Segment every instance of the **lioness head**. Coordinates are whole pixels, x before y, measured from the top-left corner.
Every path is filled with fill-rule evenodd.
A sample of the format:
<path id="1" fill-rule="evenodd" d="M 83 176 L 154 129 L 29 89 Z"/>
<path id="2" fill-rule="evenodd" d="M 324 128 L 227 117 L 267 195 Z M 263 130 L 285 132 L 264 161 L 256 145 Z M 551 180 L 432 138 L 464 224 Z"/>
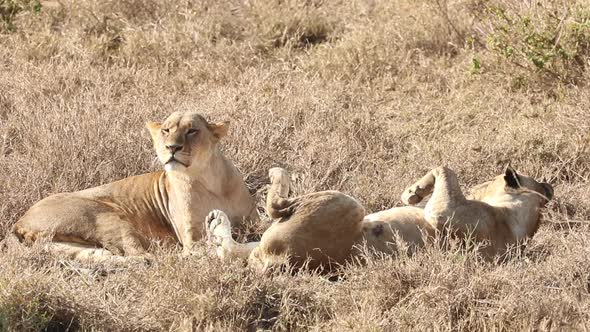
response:
<path id="1" fill-rule="evenodd" d="M 229 122 L 215 123 L 208 123 L 200 114 L 193 112 L 175 112 L 168 117 L 163 123 L 149 122 L 146 125 L 152 137 L 158 158 L 165 166 L 165 171 L 170 171 L 175 170 L 180 171 L 202 165 L 208 161 L 220 138 L 226 135 L 228 130 Z"/>
<path id="2" fill-rule="evenodd" d="M 478 200 L 484 200 L 491 197 L 509 192 L 518 193 L 529 193 L 533 199 L 537 198 L 540 206 L 544 205 L 553 198 L 554 191 L 552 186 L 548 183 L 542 182 L 538 182 L 533 178 L 519 174 L 511 166 L 507 166 L 504 174 L 499 175 L 492 180 L 479 185 L 472 189 L 470 198 Z"/>

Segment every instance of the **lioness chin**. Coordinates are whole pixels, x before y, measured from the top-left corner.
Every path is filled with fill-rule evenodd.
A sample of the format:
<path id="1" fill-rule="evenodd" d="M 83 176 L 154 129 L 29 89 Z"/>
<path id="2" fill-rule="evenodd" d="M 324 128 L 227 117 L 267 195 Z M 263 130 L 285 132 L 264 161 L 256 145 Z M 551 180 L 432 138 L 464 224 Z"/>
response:
<path id="1" fill-rule="evenodd" d="M 186 253 L 190 252 L 195 243 L 203 237 L 205 216 L 213 209 L 224 209 L 233 223 L 239 223 L 245 217 L 257 217 L 253 200 L 238 170 L 221 154 L 218 141 L 228 133 L 228 123 L 209 123 L 199 114 L 192 112 L 175 112 L 162 123 L 151 122 L 147 123 L 159 160 L 164 164 L 165 171 L 134 176 L 97 187 L 76 192 L 51 195 L 33 205 L 12 229 L 17 238 L 24 242 L 31 242 L 43 238 L 49 239 L 48 250 L 65 254 L 75 259 L 97 261 L 113 260 L 118 261 L 147 256 L 151 241 L 171 244 L 180 243 Z"/>
<path id="2" fill-rule="evenodd" d="M 364 210 L 360 203 L 351 197 L 337 191 L 325 191 L 287 199 L 289 188 L 289 176 L 285 170 L 276 168 L 270 170 L 271 186 L 267 199 L 267 212 L 275 221 L 263 235 L 260 242 L 241 244 L 233 241 L 229 219 L 222 211 L 214 211 L 207 217 L 208 231 L 208 240 L 216 246 L 217 254 L 222 258 L 237 258 L 248 259 L 250 265 L 260 271 L 268 271 L 280 266 L 319 268 L 325 270 L 343 264 L 359 252 L 355 249 L 358 245 L 365 245 L 379 252 L 390 254 L 396 252 L 396 239 L 402 239 L 412 251 L 424 245 L 424 240 L 445 232 L 462 240 L 470 239 L 479 244 L 477 248 L 484 257 L 490 259 L 504 255 L 509 248 L 534 235 L 541 221 L 541 209 L 553 197 L 553 189 L 550 185 L 519 174 L 510 167 L 501 175 L 474 188 L 470 199 L 464 196 L 459 186 L 455 173 L 446 167 L 438 167 L 403 192 L 402 201 L 407 204 L 416 204 L 428 195 L 433 194 L 424 208 L 405 206 L 379 212 L 365 216 Z"/>

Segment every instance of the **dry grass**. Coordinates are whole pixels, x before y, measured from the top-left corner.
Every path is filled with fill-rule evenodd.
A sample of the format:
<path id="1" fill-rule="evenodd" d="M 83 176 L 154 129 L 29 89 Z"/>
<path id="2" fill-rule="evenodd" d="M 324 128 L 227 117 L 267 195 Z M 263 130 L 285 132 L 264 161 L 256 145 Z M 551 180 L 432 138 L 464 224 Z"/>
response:
<path id="1" fill-rule="evenodd" d="M 556 198 L 548 209 L 544 225 L 521 256 L 503 265 L 489 265 L 468 254 L 431 248 L 411 258 L 371 259 L 368 265 L 344 268 L 341 282 L 306 273 L 260 278 L 241 265 L 222 266 L 204 249 L 198 257 L 180 258 L 177 251 L 163 250 L 151 267 L 133 266 L 119 271 L 107 266 L 89 266 L 95 275 L 82 274 L 38 249 L 9 248 L 0 255 L 0 330 L 180 330 L 187 329 L 234 330 L 253 329 L 300 330 L 583 330 L 589 328 L 590 220 L 590 98 L 588 65 L 590 26 L 587 1 L 541 2 L 529 7 L 516 0 L 289 1 L 90 0 L 44 3 L 40 9 L 34 1 L 0 0 L 0 235 L 36 201 L 52 193 L 77 190 L 159 168 L 143 125 L 146 120 L 162 119 L 178 107 L 198 108 L 210 119 L 232 119 L 232 131 L 225 143 L 226 154 L 240 167 L 254 191 L 263 188 L 269 167 L 284 166 L 296 174 L 295 194 L 333 188 L 355 195 L 371 212 L 397 205 L 402 189 L 435 165 L 447 164 L 458 171 L 465 188 L 493 176 L 508 162 L 525 174 L 549 178 L 556 188 Z M 533 57 L 560 49 L 572 52 L 572 58 L 549 57 L 541 68 Z M 505 31 L 495 9 L 502 7 L 511 19 L 521 18 Z M 544 43 L 532 45 L 528 36 L 538 32 Z M 522 29 L 528 16 L 533 28 Z M 514 55 L 505 57 L 511 46 Z"/>

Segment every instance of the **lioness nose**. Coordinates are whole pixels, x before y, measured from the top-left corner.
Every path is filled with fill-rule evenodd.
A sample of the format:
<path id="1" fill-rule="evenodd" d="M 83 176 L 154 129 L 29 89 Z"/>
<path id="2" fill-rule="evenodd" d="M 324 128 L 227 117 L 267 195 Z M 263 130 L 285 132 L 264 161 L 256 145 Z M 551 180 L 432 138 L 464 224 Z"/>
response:
<path id="1" fill-rule="evenodd" d="M 176 144 L 169 144 L 171 145 L 166 145 L 166 148 L 173 154 L 182 149 L 182 145 Z"/>

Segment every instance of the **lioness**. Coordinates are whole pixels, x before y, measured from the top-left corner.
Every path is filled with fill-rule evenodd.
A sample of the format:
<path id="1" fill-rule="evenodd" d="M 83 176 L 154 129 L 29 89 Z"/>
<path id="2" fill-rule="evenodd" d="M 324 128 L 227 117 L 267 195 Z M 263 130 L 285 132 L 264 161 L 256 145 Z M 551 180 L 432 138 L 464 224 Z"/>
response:
<path id="1" fill-rule="evenodd" d="M 209 123 L 199 114 L 189 111 L 172 113 L 163 123 L 147 122 L 159 160 L 164 164 L 165 171 L 135 176 L 97 187 L 76 192 L 51 195 L 32 206 L 13 227 L 13 232 L 21 241 L 30 242 L 45 237 L 50 239 L 49 248 L 82 260 L 103 261 L 108 259 L 125 260 L 123 256 L 136 258 L 145 256 L 151 241 L 159 241 L 163 243 L 180 243 L 185 253 L 189 253 L 196 241 L 203 237 L 205 216 L 213 209 L 224 209 L 233 223 L 239 223 L 243 217 L 257 217 L 254 202 L 238 170 L 221 154 L 218 141 L 228 133 L 228 122 L 218 123 Z"/>
<path id="2" fill-rule="evenodd" d="M 534 235 L 539 226 L 541 217 L 540 210 L 553 196 L 553 189 L 548 183 L 540 183 L 529 177 L 520 175 L 509 166 L 503 174 L 490 181 L 475 187 L 471 199 L 465 198 L 459 186 L 456 174 L 444 166 L 430 171 L 426 176 L 403 192 L 402 201 L 407 204 L 416 204 L 432 192 L 431 198 L 424 209 L 410 206 L 395 208 L 364 216 L 364 209 L 360 203 L 351 197 L 336 191 L 326 191 L 286 199 L 289 189 L 289 177 L 286 171 L 278 168 L 270 169 L 271 186 L 267 199 L 267 213 L 276 220 L 263 235 L 260 242 L 241 244 L 233 241 L 229 219 L 221 210 L 214 211 L 207 217 L 209 241 L 217 247 L 217 254 L 222 258 L 248 258 L 249 264 L 262 272 L 287 263 L 292 266 L 301 267 L 306 261 L 310 268 L 328 268 L 343 263 L 356 254 L 355 245 L 366 244 L 375 250 L 385 253 L 392 253 L 395 249 L 396 234 L 413 249 L 424 246 L 423 239 L 448 230 L 460 239 L 471 238 L 477 242 L 482 242 L 482 254 L 489 258 L 504 254 L 510 246 Z"/>

